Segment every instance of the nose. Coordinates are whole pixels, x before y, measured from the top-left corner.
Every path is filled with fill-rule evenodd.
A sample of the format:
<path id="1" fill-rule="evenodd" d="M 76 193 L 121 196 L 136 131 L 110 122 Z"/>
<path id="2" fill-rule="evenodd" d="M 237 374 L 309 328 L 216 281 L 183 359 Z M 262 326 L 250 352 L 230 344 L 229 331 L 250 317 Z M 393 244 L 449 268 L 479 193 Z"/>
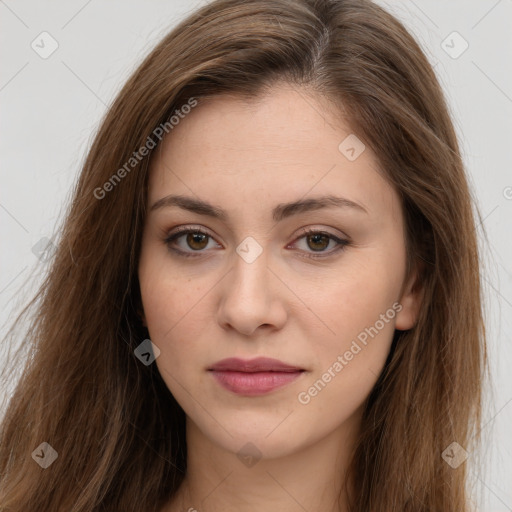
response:
<path id="1" fill-rule="evenodd" d="M 285 287 L 268 266 L 266 251 L 261 254 L 254 262 L 249 263 L 237 254 L 234 255 L 234 262 L 231 270 L 222 281 L 221 290 L 221 298 L 218 313 L 218 322 L 225 329 L 233 329 L 247 336 L 253 335 L 258 329 L 267 330 L 280 330 L 286 322 L 287 314 L 284 301 Z"/>

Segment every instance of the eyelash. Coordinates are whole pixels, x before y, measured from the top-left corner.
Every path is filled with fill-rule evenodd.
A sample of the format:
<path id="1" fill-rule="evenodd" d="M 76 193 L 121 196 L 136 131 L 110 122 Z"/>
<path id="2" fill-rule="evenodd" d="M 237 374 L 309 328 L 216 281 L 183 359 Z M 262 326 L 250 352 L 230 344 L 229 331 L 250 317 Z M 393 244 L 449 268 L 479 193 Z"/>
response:
<path id="1" fill-rule="evenodd" d="M 312 259 L 326 258 L 342 250 L 351 243 L 347 240 L 341 239 L 328 232 L 307 228 L 302 231 L 300 237 L 295 240 L 297 241 L 311 235 L 323 235 L 334 241 L 338 244 L 334 249 L 327 253 L 310 254 L 301 257 Z M 168 248 L 182 257 L 200 257 L 203 251 L 188 252 L 177 249 L 171 246 L 172 242 L 185 235 L 191 233 L 204 235 L 213 240 L 213 237 L 208 233 L 199 228 L 193 228 L 187 227 L 185 228 L 180 228 L 174 233 L 165 238 L 164 241 Z"/>

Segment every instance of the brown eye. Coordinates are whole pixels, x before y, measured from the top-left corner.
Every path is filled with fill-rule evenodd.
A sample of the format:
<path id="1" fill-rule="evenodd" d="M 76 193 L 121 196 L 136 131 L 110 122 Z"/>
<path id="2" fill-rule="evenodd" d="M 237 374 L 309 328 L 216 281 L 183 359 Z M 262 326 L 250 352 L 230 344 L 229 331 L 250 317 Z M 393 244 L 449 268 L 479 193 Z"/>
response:
<path id="1" fill-rule="evenodd" d="M 169 235 L 164 241 L 168 248 L 180 256 L 189 257 L 201 256 L 207 254 L 208 245 L 211 241 L 214 246 L 209 248 L 221 247 L 214 239 L 211 235 L 197 228 L 183 228 Z M 316 230 L 305 230 L 302 235 L 293 245 L 302 243 L 305 247 L 299 247 L 299 252 L 304 253 L 303 257 L 312 259 L 319 258 L 328 257 L 343 249 L 351 243 L 347 240 L 341 239 L 330 233 Z M 334 247 L 330 247 L 332 241 Z"/>
<path id="2" fill-rule="evenodd" d="M 342 250 L 350 244 L 349 240 L 341 239 L 333 234 L 328 232 L 320 231 L 313 229 L 307 229 L 302 232 L 302 236 L 297 239 L 292 245 L 297 247 L 303 255 L 302 257 L 313 259 L 327 258 Z"/>
<path id="3" fill-rule="evenodd" d="M 188 233 L 186 237 L 186 242 L 188 246 L 192 249 L 197 250 L 202 250 L 207 246 L 208 242 L 208 235 L 198 232 L 194 232 L 192 233 Z"/>
<path id="4" fill-rule="evenodd" d="M 330 237 L 326 235 L 321 233 L 309 235 L 307 237 L 308 243 L 308 247 L 315 251 L 321 251 L 325 250 L 328 246 L 330 241 Z"/>
<path id="5" fill-rule="evenodd" d="M 181 256 L 190 257 L 200 256 L 207 252 L 208 245 L 211 241 L 215 246 L 215 241 L 212 236 L 198 228 L 182 228 L 171 234 L 163 241 L 168 248 Z"/>

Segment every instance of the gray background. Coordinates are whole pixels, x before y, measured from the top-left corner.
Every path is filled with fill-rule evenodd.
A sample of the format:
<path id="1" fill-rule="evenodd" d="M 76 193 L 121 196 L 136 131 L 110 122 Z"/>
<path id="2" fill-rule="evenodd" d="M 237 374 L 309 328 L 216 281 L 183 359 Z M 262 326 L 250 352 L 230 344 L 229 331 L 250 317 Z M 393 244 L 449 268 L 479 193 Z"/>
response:
<path id="1" fill-rule="evenodd" d="M 95 131 L 106 108 L 131 72 L 161 37 L 189 12 L 205 1 L 167 0 L 138 1 L 60 0 L 49 1 L 21 0 L 0 0 L 0 53 L 1 159 L 0 215 L 1 243 L 0 304 L 2 334 L 33 290 L 46 265 L 31 250 L 43 238 L 52 236 Z M 494 382 L 487 392 L 484 417 L 485 448 L 477 464 L 477 454 L 470 454 L 467 462 L 475 476 L 474 493 L 479 510 L 494 512 L 512 511 L 512 381 L 511 362 L 512 276 L 510 226 L 512 215 L 512 181 L 510 145 L 512 141 L 512 0 L 473 0 L 469 1 L 413 0 L 379 1 L 401 19 L 420 41 L 436 71 L 448 98 L 477 204 L 484 220 L 478 227 L 485 267 L 484 278 L 490 354 Z M 45 60 L 31 47 L 33 41 L 41 46 L 39 35 L 45 31 L 58 42 L 58 49 Z M 1 346 L 0 365 L 4 362 L 6 346 Z M 50 48 L 51 39 L 45 39 L 45 50 Z"/>

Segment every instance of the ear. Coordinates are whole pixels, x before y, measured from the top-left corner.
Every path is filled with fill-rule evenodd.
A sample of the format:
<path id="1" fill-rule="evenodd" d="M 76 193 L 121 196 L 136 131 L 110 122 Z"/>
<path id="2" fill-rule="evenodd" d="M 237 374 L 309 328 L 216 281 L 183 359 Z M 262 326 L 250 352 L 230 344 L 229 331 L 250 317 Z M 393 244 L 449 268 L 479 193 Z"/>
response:
<path id="1" fill-rule="evenodd" d="M 421 263 L 417 263 L 414 269 L 411 271 L 409 276 L 404 283 L 402 290 L 402 294 L 399 302 L 402 308 L 396 316 L 395 329 L 400 330 L 409 330 L 415 326 L 419 313 L 423 298 L 423 284 L 421 281 L 420 277 L 422 273 L 423 266 Z"/>

